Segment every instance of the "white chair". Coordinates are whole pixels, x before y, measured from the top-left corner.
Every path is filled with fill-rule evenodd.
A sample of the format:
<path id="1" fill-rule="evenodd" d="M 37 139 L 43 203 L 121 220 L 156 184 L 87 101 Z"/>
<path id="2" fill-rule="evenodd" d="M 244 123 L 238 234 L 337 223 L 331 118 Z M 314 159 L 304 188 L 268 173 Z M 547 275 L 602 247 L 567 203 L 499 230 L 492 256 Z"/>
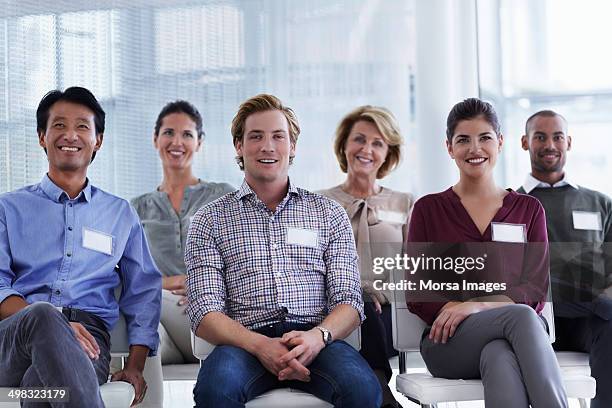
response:
<path id="1" fill-rule="evenodd" d="M 332 405 L 312 395 L 296 389 L 288 388 L 282 388 L 269 391 L 248 402 L 245 407 L 252 408 L 283 408 L 287 407 L 298 408 L 331 408 Z M 201 361 L 205 360 L 212 351 L 215 346 L 196 336 L 192 332 L 191 336 L 193 352 L 196 357 Z M 353 333 L 344 340 L 359 351 L 361 342 L 361 334 L 358 328 Z"/>
<path id="2" fill-rule="evenodd" d="M 126 382 L 119 381 L 115 382 L 108 382 L 100 387 L 101 396 L 106 408 L 129 408 L 135 396 L 135 391 L 132 385 Z M 123 361 L 129 354 L 129 345 L 127 339 L 127 327 L 124 318 L 120 314 L 120 319 L 111 333 L 111 357 L 120 357 Z M 17 402 L 0 402 L 0 408 L 19 408 L 21 403 Z M 3 396 L 8 392 L 8 388 L 0 388 L 0 392 Z"/>
<path id="3" fill-rule="evenodd" d="M 402 293 L 397 291 L 393 293 L 395 298 L 392 304 L 392 317 L 394 346 L 399 352 L 399 374 L 396 379 L 396 387 L 398 391 L 414 402 L 424 407 L 435 408 L 438 403 L 445 402 L 484 400 L 484 390 L 481 380 L 456 380 L 433 377 L 429 372 L 413 373 L 407 373 L 406 362 L 409 353 L 419 353 L 420 342 L 422 333 L 426 325 L 420 318 L 409 311 Z M 585 353 L 556 353 L 562 369 L 562 377 L 568 398 L 578 398 L 582 408 L 587 408 L 586 400 L 595 397 L 595 381 L 584 369 L 584 357 L 577 355 Z M 554 342 L 554 323 L 552 307 L 552 303 L 548 302 L 543 313 L 547 321 L 550 329 L 551 342 Z M 588 356 L 585 363 L 588 369 Z"/>

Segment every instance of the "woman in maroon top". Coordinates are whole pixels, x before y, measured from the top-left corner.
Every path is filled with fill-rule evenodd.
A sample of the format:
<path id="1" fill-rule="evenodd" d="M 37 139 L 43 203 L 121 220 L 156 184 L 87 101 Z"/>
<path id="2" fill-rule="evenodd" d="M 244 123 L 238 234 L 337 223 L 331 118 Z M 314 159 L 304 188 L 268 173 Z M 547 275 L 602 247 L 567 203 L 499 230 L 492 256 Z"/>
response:
<path id="1" fill-rule="evenodd" d="M 537 407 L 567 407 L 567 400 L 560 376 L 559 368 L 546 331 L 546 324 L 538 315 L 542 308 L 548 284 L 547 255 L 545 250 L 535 257 L 533 247 L 546 248 L 547 239 L 544 212 L 539 202 L 531 197 L 502 189 L 495 184 L 493 170 L 503 142 L 496 113 L 491 105 L 472 97 L 454 106 L 447 119 L 447 149 L 460 171 L 459 182 L 444 192 L 425 196 L 415 203 L 409 227 L 408 241 L 414 243 L 444 242 L 449 243 L 484 243 L 493 241 L 502 246 L 502 250 L 487 260 L 487 269 L 503 273 L 508 290 L 496 292 L 496 296 L 468 298 L 462 290 L 456 291 L 456 297 L 449 301 L 431 301 L 409 302 L 407 306 L 430 326 L 423 335 L 420 352 L 433 376 L 456 379 L 482 378 L 485 391 L 485 406 L 498 408 Z"/>

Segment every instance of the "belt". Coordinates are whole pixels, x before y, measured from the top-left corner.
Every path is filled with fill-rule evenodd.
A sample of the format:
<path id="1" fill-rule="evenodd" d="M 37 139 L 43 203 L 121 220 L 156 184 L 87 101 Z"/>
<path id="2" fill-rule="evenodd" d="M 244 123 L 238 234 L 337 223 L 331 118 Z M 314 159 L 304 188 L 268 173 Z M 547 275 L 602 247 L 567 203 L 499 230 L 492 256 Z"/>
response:
<path id="1" fill-rule="evenodd" d="M 91 313 L 74 308 L 64 307 L 62 309 L 62 313 L 67 317 L 70 322 L 74 322 L 85 323 L 89 325 L 93 326 L 100 330 L 108 336 L 108 330 L 103 320 Z"/>

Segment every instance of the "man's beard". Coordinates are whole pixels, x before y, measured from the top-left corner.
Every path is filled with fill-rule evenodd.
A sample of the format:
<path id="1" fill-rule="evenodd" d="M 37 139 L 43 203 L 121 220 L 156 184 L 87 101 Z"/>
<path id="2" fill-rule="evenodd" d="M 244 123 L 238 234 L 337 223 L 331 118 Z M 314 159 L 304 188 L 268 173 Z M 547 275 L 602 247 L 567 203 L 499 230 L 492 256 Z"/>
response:
<path id="1" fill-rule="evenodd" d="M 534 159 L 536 160 L 532 159 L 532 167 L 537 171 L 543 173 L 549 173 L 558 172 L 562 170 L 565 164 L 565 160 L 564 160 L 563 156 L 559 156 L 558 160 L 554 164 L 550 165 L 544 164 L 543 159 L 538 156 Z"/>

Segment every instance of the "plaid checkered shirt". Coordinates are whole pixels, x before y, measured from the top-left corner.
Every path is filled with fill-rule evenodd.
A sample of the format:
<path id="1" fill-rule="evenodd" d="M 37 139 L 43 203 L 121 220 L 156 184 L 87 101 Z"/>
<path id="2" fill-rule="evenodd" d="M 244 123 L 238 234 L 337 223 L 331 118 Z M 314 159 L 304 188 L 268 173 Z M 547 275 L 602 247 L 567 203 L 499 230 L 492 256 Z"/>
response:
<path id="1" fill-rule="evenodd" d="M 272 213 L 244 181 L 240 189 L 226 195 L 203 207 L 194 215 L 187 238 L 185 258 L 187 269 L 188 304 L 187 311 L 194 332 L 207 312 L 219 311 L 250 329 L 284 321 L 318 325 L 338 304 L 348 304 L 358 311 L 362 322 L 364 318 L 357 257 L 351 225 L 344 209 L 332 200 L 296 187 L 290 184 L 287 195 Z"/>

